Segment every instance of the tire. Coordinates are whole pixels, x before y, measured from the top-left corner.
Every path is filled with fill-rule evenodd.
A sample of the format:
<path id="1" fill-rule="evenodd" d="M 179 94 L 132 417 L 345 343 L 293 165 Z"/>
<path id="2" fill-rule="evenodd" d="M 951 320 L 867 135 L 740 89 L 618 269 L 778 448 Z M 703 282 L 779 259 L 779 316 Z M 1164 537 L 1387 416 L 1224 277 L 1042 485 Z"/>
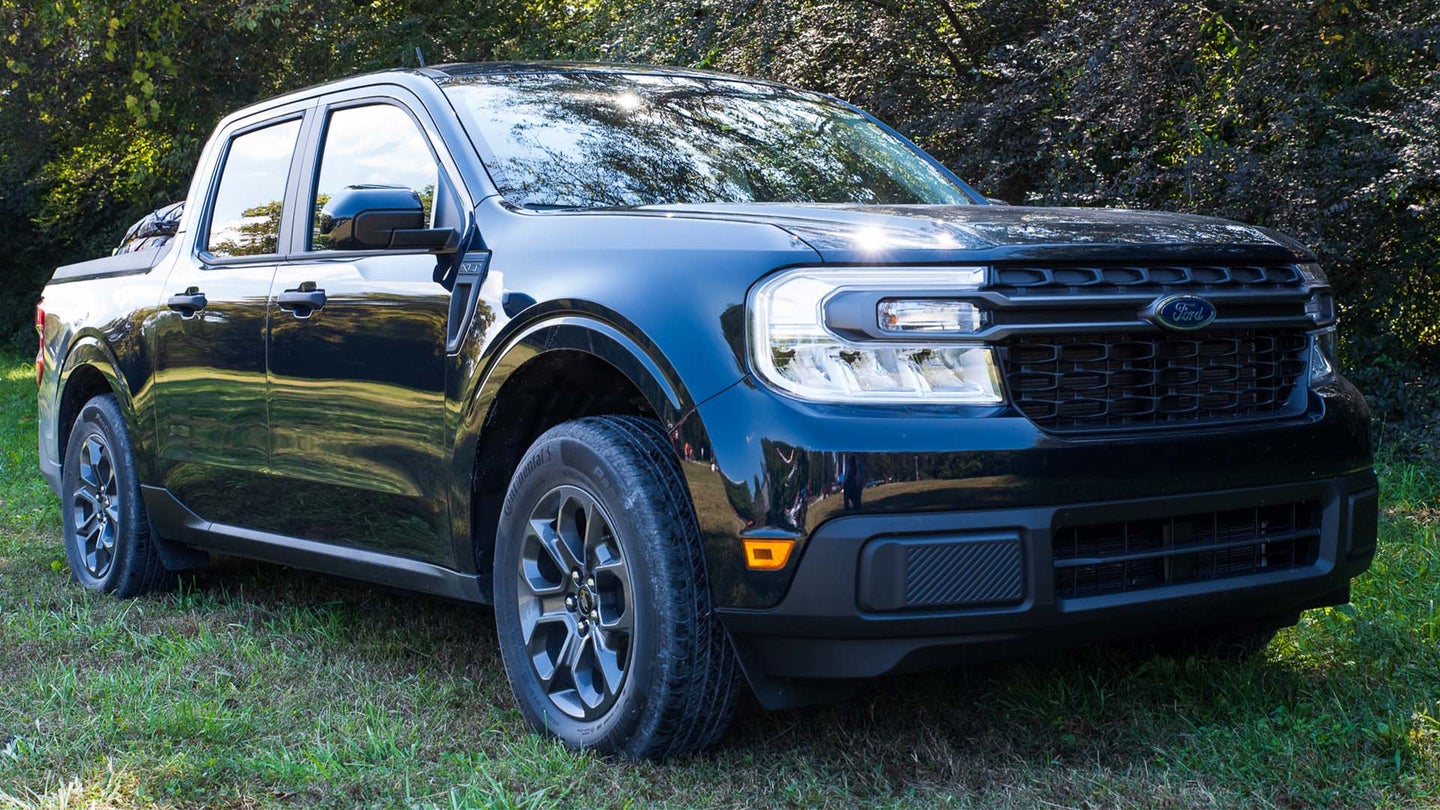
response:
<path id="1" fill-rule="evenodd" d="M 119 405 L 113 395 L 103 395 L 90 399 L 81 409 L 72 430 L 65 451 L 61 493 L 62 520 L 67 557 L 73 578 L 86 589 L 127 598 L 166 588 L 174 584 L 176 576 L 165 568 L 160 558 L 152 528 L 140 494 L 132 447 Z"/>
<path id="2" fill-rule="evenodd" d="M 522 714 L 535 729 L 571 745 L 629 758 L 659 760 L 708 747 L 722 737 L 734 707 L 738 666 L 726 635 L 712 611 L 699 531 L 677 456 L 657 423 L 637 418 L 605 416 L 569 421 L 546 432 L 527 451 L 510 483 L 499 524 L 494 560 L 497 633 L 507 675 Z"/>

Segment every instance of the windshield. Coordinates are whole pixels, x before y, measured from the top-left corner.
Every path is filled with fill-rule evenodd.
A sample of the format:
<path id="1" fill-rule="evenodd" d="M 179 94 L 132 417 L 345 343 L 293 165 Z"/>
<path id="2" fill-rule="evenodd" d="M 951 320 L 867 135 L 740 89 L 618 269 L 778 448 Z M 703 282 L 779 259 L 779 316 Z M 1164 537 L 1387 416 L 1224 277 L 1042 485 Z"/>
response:
<path id="1" fill-rule="evenodd" d="M 503 195 L 512 203 L 533 208 L 635 206 L 663 204 L 759 202 L 904 204 L 963 204 L 973 202 L 960 188 L 920 154 L 855 110 L 812 94 L 748 82 L 681 77 L 596 73 L 537 73 L 458 79 L 444 85 Z"/>

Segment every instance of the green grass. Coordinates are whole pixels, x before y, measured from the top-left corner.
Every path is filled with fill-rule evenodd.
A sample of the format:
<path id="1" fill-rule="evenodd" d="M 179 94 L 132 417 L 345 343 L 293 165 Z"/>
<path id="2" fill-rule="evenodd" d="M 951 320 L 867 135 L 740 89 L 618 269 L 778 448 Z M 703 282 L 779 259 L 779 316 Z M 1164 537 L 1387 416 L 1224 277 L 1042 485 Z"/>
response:
<path id="1" fill-rule="evenodd" d="M 35 473 L 34 373 L 19 359 L 0 359 L 0 810 L 37 807 L 321 807 L 778 806 L 1032 807 L 1037 806 L 1435 806 L 1440 800 L 1440 546 L 1435 537 L 1440 471 L 1391 459 L 1384 463 L 1381 552 L 1372 571 L 1356 582 L 1353 606 L 1311 612 L 1263 655 L 1246 662 L 1130 658 L 1113 650 L 1094 650 L 875 683 L 848 703 L 802 711 L 767 713 L 747 703 L 719 749 L 665 765 L 623 763 L 569 751 L 529 733 L 512 704 L 495 645 L 491 614 L 485 609 L 392 593 L 272 566 L 231 562 L 167 595 L 122 602 L 87 594 L 72 583 L 64 566 L 56 502 Z"/>

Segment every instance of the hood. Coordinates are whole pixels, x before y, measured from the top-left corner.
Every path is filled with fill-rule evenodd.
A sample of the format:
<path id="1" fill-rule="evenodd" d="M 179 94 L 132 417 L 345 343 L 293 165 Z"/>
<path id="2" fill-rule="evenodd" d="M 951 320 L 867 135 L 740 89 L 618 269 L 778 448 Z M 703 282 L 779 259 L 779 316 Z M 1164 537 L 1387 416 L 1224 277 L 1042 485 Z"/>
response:
<path id="1" fill-rule="evenodd" d="M 627 214 L 709 218 L 768 223 L 784 229 L 813 247 L 828 262 L 942 260 L 954 253 L 958 260 L 1052 258 L 1060 252 L 1073 259 L 1133 259 L 1139 256 L 1205 255 L 1291 261 L 1313 259 L 1303 245 L 1271 230 L 1216 218 L 1171 213 L 1113 209 L 971 205 L 950 206 L 750 203 L 646 206 L 627 210 Z"/>

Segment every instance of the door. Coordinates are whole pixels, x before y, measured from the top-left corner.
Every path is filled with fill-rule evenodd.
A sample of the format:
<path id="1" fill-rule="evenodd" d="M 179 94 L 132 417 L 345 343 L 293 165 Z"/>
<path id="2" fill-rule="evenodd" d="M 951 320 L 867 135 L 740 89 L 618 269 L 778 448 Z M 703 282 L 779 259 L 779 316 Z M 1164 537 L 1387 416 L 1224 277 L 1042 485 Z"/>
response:
<path id="1" fill-rule="evenodd" d="M 453 564 L 449 535 L 445 477 L 448 442 L 445 432 L 446 327 L 451 293 L 436 280 L 437 257 L 423 251 L 371 249 L 353 239 L 360 217 L 350 220 L 343 201 L 357 190 L 420 201 L 429 227 L 457 226 L 458 205 L 427 138 L 405 107 L 372 99 L 327 110 L 319 138 L 318 166 L 308 190 L 309 231 L 301 249 L 278 267 L 269 303 L 270 464 L 285 505 L 262 517 L 271 532 L 363 548 L 444 564 Z"/>
<path id="2" fill-rule="evenodd" d="M 278 262 L 287 185 L 302 122 L 299 116 L 239 131 L 226 144 L 217 183 L 213 185 L 190 249 L 176 261 L 163 292 L 162 313 L 154 323 L 156 433 L 162 485 L 194 512 L 213 522 L 249 526 L 248 515 L 267 509 L 269 455 L 265 345 L 268 295 Z"/>

